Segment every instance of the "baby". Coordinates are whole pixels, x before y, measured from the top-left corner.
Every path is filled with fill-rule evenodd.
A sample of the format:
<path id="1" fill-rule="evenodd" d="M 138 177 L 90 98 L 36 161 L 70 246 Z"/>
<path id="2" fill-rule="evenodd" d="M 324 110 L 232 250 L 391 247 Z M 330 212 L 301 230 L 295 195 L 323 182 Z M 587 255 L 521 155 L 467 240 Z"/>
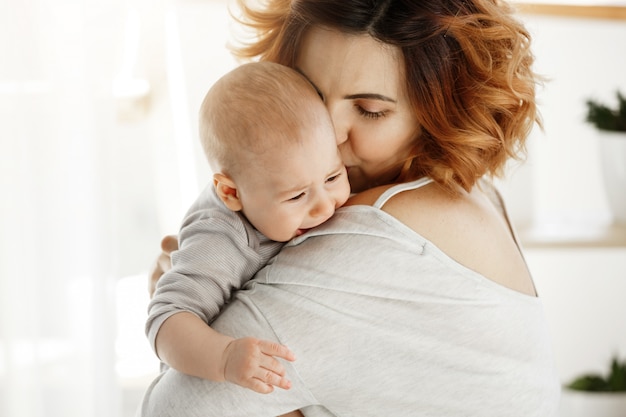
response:
<path id="1" fill-rule="evenodd" d="M 214 176 L 212 184 L 203 191 L 184 219 L 179 235 L 180 249 L 172 255 L 173 268 L 161 278 L 150 305 L 146 331 L 153 347 L 163 362 L 181 372 L 215 381 L 229 381 L 262 393 L 272 392 L 275 386 L 285 389 L 291 387 L 279 358 L 293 362 L 295 356 L 286 346 L 252 337 L 237 339 L 218 333 L 208 326 L 228 302 L 233 292 L 241 287 L 279 251 L 284 243 L 329 219 L 348 198 L 350 191 L 346 170 L 338 152 L 332 122 L 320 97 L 308 81 L 292 69 L 273 63 L 261 62 L 242 65 L 219 79 L 206 95 L 200 110 L 200 138 Z"/>

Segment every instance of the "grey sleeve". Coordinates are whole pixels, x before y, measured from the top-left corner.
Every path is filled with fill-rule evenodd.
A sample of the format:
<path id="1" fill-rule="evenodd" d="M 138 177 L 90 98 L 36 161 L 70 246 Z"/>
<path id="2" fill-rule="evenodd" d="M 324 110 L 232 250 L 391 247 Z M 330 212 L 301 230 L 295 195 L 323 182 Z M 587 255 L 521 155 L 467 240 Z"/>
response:
<path id="1" fill-rule="evenodd" d="M 180 232 L 180 249 L 172 255 L 173 268 L 161 277 L 154 296 L 149 305 L 149 316 L 146 323 L 146 334 L 154 350 L 156 336 L 162 323 L 173 314 L 183 311 L 191 312 L 209 324 L 219 313 L 222 308 L 230 299 L 234 290 L 242 287 L 267 261 L 267 256 L 259 254 L 254 248 L 249 246 L 248 237 L 245 228 L 237 218 L 214 212 L 198 215 L 187 222 Z"/>

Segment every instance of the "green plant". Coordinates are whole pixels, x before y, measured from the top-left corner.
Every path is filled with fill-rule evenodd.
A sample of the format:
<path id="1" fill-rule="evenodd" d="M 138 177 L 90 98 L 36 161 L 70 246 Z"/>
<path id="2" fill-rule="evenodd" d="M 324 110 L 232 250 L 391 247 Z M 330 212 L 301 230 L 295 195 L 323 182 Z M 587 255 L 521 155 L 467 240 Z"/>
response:
<path id="1" fill-rule="evenodd" d="M 567 385 L 568 388 L 583 391 L 606 392 L 626 392 L 626 360 L 620 363 L 616 356 L 611 361 L 610 371 L 606 377 L 595 374 L 584 375 L 576 379 Z"/>
<path id="2" fill-rule="evenodd" d="M 595 100 L 589 99 L 586 101 L 587 109 L 586 121 L 590 123 L 600 130 L 617 131 L 626 132 L 626 98 L 618 90 L 616 94 L 618 99 L 617 108 L 611 108 Z"/>

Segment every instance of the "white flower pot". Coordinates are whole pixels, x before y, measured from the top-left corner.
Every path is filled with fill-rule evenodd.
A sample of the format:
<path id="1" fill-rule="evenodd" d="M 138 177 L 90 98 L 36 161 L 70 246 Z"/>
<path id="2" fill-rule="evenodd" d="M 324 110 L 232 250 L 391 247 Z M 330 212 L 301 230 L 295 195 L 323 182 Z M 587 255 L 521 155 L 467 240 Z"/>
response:
<path id="1" fill-rule="evenodd" d="M 561 416 L 566 417 L 626 417 L 626 393 L 619 392 L 615 393 L 578 391 L 565 388 L 562 394 Z"/>
<path id="2" fill-rule="evenodd" d="M 600 149 L 601 165 L 606 192 L 613 217 L 616 222 L 622 224 L 626 224 L 626 132 L 616 132 L 602 131 L 599 136 L 600 144 Z"/>

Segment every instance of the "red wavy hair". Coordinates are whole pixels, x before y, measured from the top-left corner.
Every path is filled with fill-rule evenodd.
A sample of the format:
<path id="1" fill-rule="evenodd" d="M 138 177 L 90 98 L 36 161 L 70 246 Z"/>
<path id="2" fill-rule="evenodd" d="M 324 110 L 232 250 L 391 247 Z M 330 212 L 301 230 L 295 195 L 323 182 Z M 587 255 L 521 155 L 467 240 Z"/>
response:
<path id="1" fill-rule="evenodd" d="M 526 140 L 534 124 L 542 125 L 535 100 L 536 85 L 542 80 L 532 69 L 534 57 L 530 49 L 531 38 L 529 32 L 513 15 L 513 10 L 506 2 L 495 0 L 268 0 L 262 10 L 247 6 L 246 0 L 238 0 L 243 15 L 237 19 L 255 33 L 254 39 L 232 50 L 240 58 L 268 60 L 291 66 L 295 65 L 301 37 L 311 26 L 324 26 L 352 34 L 367 34 L 380 41 L 397 47 L 402 51 L 407 89 L 416 118 L 421 126 L 421 131 L 415 141 L 411 155 L 398 170 L 400 174 L 396 180 L 400 182 L 427 176 L 453 192 L 458 185 L 468 191 L 483 175 L 502 176 L 507 159 L 524 159 L 526 152 Z"/>

